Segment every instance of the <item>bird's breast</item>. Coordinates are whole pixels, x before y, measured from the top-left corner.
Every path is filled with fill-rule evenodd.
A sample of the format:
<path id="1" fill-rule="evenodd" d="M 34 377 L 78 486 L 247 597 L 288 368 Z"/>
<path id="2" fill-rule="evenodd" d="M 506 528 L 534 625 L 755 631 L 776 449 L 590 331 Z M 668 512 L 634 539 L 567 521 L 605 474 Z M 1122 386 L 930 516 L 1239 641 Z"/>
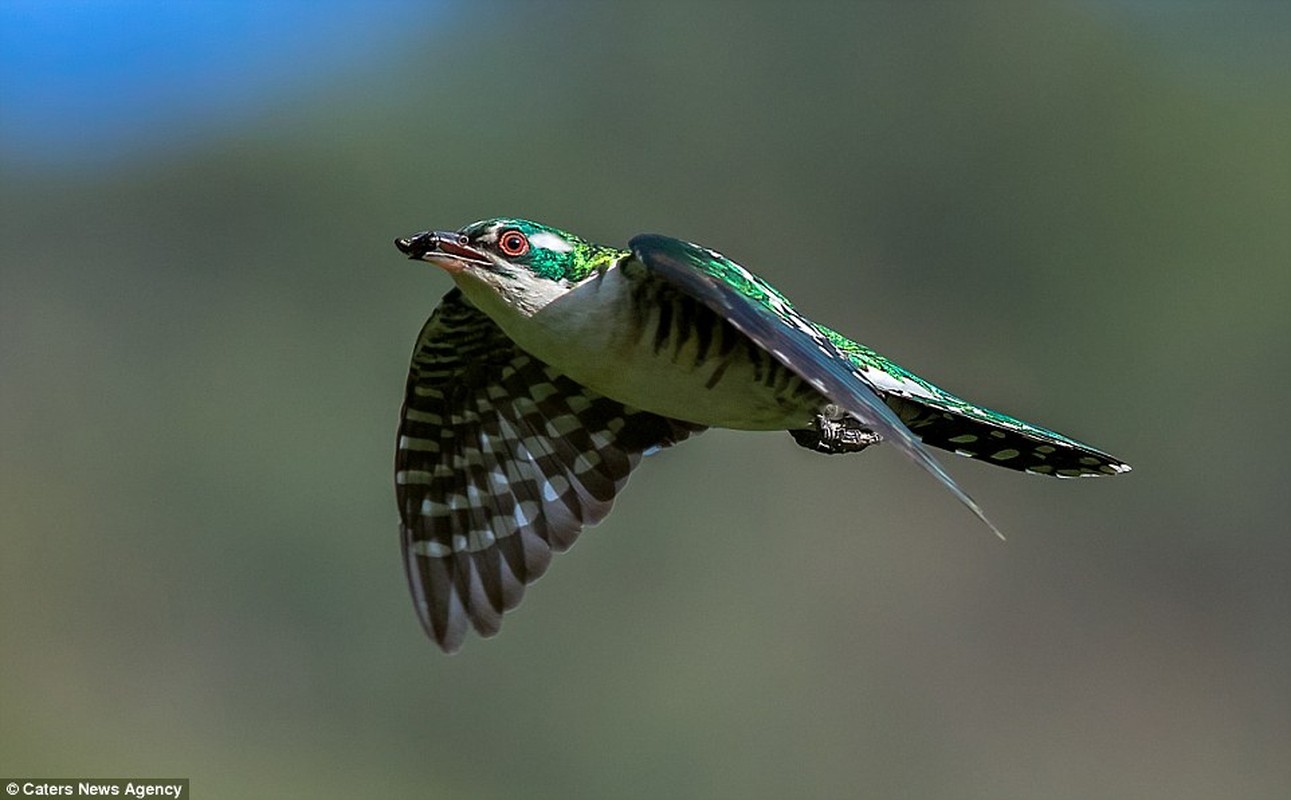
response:
<path id="1" fill-rule="evenodd" d="M 617 267 L 589 279 L 536 313 L 494 320 L 523 348 L 581 383 L 617 401 L 659 414 L 708 426 L 758 430 L 781 430 L 806 426 L 823 399 L 795 374 L 706 306 L 663 281 Z"/>

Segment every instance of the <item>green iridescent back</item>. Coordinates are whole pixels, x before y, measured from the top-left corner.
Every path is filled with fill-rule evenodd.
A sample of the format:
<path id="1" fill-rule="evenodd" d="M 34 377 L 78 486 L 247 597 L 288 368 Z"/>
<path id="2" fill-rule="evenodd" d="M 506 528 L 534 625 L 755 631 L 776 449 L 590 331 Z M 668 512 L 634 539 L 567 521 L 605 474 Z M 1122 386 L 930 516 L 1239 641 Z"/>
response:
<path id="1" fill-rule="evenodd" d="M 807 318 L 795 309 L 790 301 L 773 286 L 741 265 L 708 248 L 696 246 L 683 255 L 694 268 L 722 281 L 745 297 L 777 315 L 784 323 L 826 340 L 873 386 L 885 395 L 889 392 L 915 400 L 924 405 L 993 426 L 1008 429 L 1035 439 L 1071 446 L 1102 455 L 1101 451 L 1048 429 L 1025 422 L 1006 414 L 973 404 L 943 390 L 871 349 Z"/>

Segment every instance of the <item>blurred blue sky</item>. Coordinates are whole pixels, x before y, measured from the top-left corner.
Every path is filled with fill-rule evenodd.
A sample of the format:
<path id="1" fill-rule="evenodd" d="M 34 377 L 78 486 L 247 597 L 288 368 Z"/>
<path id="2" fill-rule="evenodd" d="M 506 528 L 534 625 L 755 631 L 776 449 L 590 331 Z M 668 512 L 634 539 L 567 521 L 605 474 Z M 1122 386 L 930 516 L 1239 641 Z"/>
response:
<path id="1" fill-rule="evenodd" d="M 182 145 L 199 136 L 216 135 L 301 89 L 379 65 L 435 30 L 460 5 L 449 0 L 314 0 L 212 0 L 180 3 L 143 0 L 0 0 L 0 160 L 32 166 L 87 165 Z M 1236 81 L 1253 80 L 1272 66 L 1286 66 L 1291 52 L 1291 4 L 1172 3 L 1155 0 L 1076 0 L 1079 5 L 1161 53 L 1169 53 L 1167 67 L 1186 76 Z"/>
<path id="2" fill-rule="evenodd" d="M 217 132 L 306 85 L 380 63 L 389 54 L 403 52 L 412 37 L 430 31 L 449 3 L 402 0 L 359 0 L 175 2 L 103 0 L 0 0 L 0 149 L 7 160 L 28 163 L 93 163 L 208 132 Z"/>

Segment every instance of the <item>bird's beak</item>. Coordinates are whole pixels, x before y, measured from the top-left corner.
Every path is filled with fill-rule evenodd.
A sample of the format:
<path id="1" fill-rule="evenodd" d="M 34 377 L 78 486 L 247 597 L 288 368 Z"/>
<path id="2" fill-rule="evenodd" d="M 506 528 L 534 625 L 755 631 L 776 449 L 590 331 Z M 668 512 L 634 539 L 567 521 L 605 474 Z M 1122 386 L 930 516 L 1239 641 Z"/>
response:
<path id="1" fill-rule="evenodd" d="M 434 263 L 449 272 L 459 272 L 469 264 L 490 267 L 492 263 L 486 253 L 469 245 L 469 238 L 460 233 L 448 231 L 424 231 L 405 238 L 397 238 L 393 241 L 397 249 L 413 260 L 422 260 Z"/>

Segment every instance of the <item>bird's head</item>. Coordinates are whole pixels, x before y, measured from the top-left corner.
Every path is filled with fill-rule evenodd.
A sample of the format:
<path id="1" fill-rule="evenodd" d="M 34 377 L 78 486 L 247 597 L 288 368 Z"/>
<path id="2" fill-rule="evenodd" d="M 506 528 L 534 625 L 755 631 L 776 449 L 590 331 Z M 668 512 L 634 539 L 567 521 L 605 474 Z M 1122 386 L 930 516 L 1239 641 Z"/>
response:
<path id="1" fill-rule="evenodd" d="M 494 293 L 508 305 L 530 315 L 565 293 L 597 271 L 602 271 L 631 254 L 626 251 L 594 244 L 562 230 L 523 219 L 494 218 L 473 223 L 455 231 L 424 231 L 409 237 L 395 239 L 395 246 L 411 259 L 428 261 L 444 269 L 468 295 L 476 300 L 482 291 Z"/>

